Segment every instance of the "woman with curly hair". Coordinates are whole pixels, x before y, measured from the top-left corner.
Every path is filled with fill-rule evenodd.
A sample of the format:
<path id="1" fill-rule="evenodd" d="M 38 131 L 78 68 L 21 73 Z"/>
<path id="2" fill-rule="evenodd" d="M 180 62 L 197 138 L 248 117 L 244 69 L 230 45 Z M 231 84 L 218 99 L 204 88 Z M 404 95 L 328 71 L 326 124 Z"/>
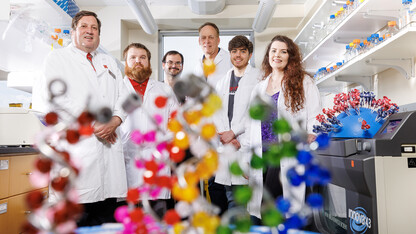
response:
<path id="1" fill-rule="evenodd" d="M 295 123 L 308 133 L 307 142 L 310 143 L 314 141 L 316 137 L 313 131 L 313 125 L 317 123 L 315 116 L 320 113 L 321 107 L 320 95 L 317 87 L 311 77 L 307 75 L 302 65 L 301 60 L 302 60 L 298 46 L 289 38 L 281 35 L 277 35 L 271 41 L 267 47 L 265 55 L 262 64 L 263 78 L 252 91 L 252 100 L 261 95 L 266 98 L 270 98 L 276 107 L 265 121 L 253 120 L 250 125 L 250 144 L 254 148 L 257 155 L 261 156 L 268 148 L 270 144 L 276 143 L 279 139 L 273 132 L 272 128 L 272 124 L 276 119 L 285 118 L 293 127 Z M 285 175 L 287 170 L 296 163 L 296 159 L 292 158 L 289 159 L 283 158 L 280 163 L 280 167 L 269 167 L 264 176 L 264 184 L 274 199 L 284 194 L 287 198 L 287 191 L 286 186 L 288 183 L 284 176 L 278 174 Z M 296 194 L 302 196 L 297 198 L 304 200 L 305 186 L 303 185 Z"/>

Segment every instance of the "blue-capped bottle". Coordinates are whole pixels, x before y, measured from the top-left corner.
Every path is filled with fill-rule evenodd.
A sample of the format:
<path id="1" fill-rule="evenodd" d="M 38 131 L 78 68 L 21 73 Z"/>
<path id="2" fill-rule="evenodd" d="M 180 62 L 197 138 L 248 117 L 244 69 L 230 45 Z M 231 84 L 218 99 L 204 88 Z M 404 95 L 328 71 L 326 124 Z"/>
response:
<path id="1" fill-rule="evenodd" d="M 344 59 L 346 62 L 350 60 L 351 58 L 351 48 L 349 44 L 348 45 L 347 43 L 346 48 L 344 55 Z"/>
<path id="2" fill-rule="evenodd" d="M 411 11 L 410 6 L 412 4 L 412 0 L 402 0 L 402 5 L 400 10 L 399 19 L 399 28 L 401 29 L 409 24 L 412 16 L 413 15 L 413 11 Z"/>

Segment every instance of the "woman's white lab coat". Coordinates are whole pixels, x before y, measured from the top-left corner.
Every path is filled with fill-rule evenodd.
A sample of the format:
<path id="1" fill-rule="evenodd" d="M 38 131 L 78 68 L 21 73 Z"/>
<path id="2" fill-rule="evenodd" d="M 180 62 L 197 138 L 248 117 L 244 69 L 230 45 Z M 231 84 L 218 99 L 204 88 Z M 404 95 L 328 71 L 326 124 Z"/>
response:
<path id="1" fill-rule="evenodd" d="M 157 114 L 161 116 L 163 119 L 159 126 L 166 134 L 158 133 L 156 139 L 165 139 L 173 135 L 169 132 L 167 132 L 167 124 L 172 112 L 177 109 L 178 104 L 171 87 L 163 83 L 153 79 L 149 79 L 143 99 L 142 106 L 133 112 L 127 117 L 125 122 L 121 125 L 122 133 L 122 139 L 127 173 L 128 187 L 131 188 L 135 188 L 143 184 L 143 170 L 139 170 L 135 165 L 135 159 L 138 158 L 148 160 L 152 159 L 152 153 L 156 150 L 154 146 L 148 144 L 144 144 L 140 147 L 136 144 L 129 140 L 132 130 L 138 130 L 143 134 L 144 134 L 152 130 L 156 130 L 156 126 L 152 120 L 153 116 Z M 157 108 L 154 102 L 158 96 L 171 97 L 164 108 Z M 124 82 L 126 85 L 129 93 L 136 93 L 128 77 L 124 77 Z M 166 189 L 162 189 L 161 193 L 159 194 L 158 199 L 166 199 L 170 198 L 170 191 Z M 159 171 L 160 175 L 170 175 L 170 168 L 168 164 L 165 168 Z M 162 156 L 162 161 L 166 161 L 169 157 L 169 154 L 165 150 Z"/>
<path id="2" fill-rule="evenodd" d="M 63 119 L 70 121 L 77 121 L 72 117 L 56 108 L 61 108 L 67 110 L 76 118 L 83 111 L 87 109 L 94 112 L 102 107 L 109 107 L 113 112 L 113 116 L 119 116 L 123 122 L 127 114 L 121 108 L 127 92 L 120 72 L 115 61 L 110 56 L 96 52 L 92 52 L 95 71 L 86 57 L 86 53 L 69 44 L 66 48 L 52 51 L 48 56 L 44 64 L 44 75 L 35 84 L 33 92 L 33 109 L 46 113 L 55 109 Z M 76 182 L 76 189 L 79 195 L 79 203 L 88 203 L 101 201 L 107 198 L 126 197 L 127 188 L 124 161 L 121 142 L 119 136 L 115 144 L 102 143 L 96 136 L 92 136 L 81 140 L 76 144 L 63 147 L 68 150 L 73 161 L 82 168 Z M 54 99 L 58 106 L 51 105 L 47 89 L 49 82 L 54 79 L 61 79 L 67 86 L 66 93 Z M 50 200 L 54 199 L 54 192 L 50 190 Z M 116 132 L 120 137 L 118 128 Z"/>
<path id="3" fill-rule="evenodd" d="M 305 99 L 304 107 L 296 113 L 293 113 L 284 105 L 285 99 L 281 90 L 278 100 L 277 108 L 278 112 L 278 118 L 284 118 L 293 126 L 296 122 L 300 122 L 300 127 L 309 134 L 313 134 L 313 125 L 318 124 L 318 123 L 315 117 L 321 112 L 321 103 L 319 91 L 313 80 L 309 76 L 305 76 L 303 80 Z M 254 148 L 257 155 L 261 157 L 262 153 L 261 121 L 257 120 L 250 120 L 250 146 Z M 286 175 L 287 170 L 297 163 L 295 158 L 283 158 L 280 163 L 283 192 L 284 197 L 288 198 L 287 192 L 289 188 L 289 183 L 284 175 Z M 267 85 L 271 76 L 270 74 L 266 79 L 262 81 L 256 86 L 251 95 L 251 99 L 252 101 L 257 94 L 267 95 L 266 92 Z M 305 185 L 302 184 L 293 190 L 297 200 L 304 201 L 305 189 Z M 261 204 L 263 189 L 258 188 L 254 193 L 254 198 L 252 199 L 257 201 L 257 204 Z M 301 208 L 299 207 L 293 207 L 294 210 Z M 261 172 L 256 176 L 262 176 Z M 279 178 L 276 178 L 276 184 L 277 182 Z"/>

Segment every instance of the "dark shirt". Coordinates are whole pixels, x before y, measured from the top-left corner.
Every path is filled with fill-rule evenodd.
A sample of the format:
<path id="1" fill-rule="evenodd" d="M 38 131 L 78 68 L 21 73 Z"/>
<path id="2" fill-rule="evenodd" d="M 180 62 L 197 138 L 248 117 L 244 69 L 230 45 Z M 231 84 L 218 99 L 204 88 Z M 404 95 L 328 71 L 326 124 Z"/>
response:
<path id="1" fill-rule="evenodd" d="M 233 117 L 233 113 L 234 101 L 235 92 L 237 91 L 239 82 L 241 79 L 241 77 L 239 77 L 235 76 L 234 71 L 232 71 L 231 75 L 229 92 L 228 111 L 228 116 L 230 126 Z"/>

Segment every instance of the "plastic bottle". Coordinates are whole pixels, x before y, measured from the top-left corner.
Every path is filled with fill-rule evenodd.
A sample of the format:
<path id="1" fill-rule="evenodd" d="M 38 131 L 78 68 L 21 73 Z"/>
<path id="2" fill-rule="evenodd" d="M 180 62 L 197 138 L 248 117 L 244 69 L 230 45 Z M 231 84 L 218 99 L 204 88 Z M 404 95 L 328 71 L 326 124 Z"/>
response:
<path id="1" fill-rule="evenodd" d="M 356 9 L 359 5 L 359 3 L 360 5 L 359 0 L 355 0 L 353 4 L 353 8 Z"/>
<path id="2" fill-rule="evenodd" d="M 58 45 L 63 46 L 62 31 L 60 28 L 55 28 L 54 30 L 55 36 L 53 38 L 57 43 Z"/>
<path id="3" fill-rule="evenodd" d="M 352 41 L 350 44 L 349 42 L 350 49 L 349 60 L 353 59 L 354 55 L 353 54 L 354 43 Z"/>
<path id="4" fill-rule="evenodd" d="M 360 40 L 358 39 L 354 39 L 353 42 L 352 52 L 351 55 L 352 53 L 352 58 L 358 55 L 359 55 L 360 47 Z"/>
<path id="5" fill-rule="evenodd" d="M 338 12 L 334 14 L 335 18 L 334 23 L 334 28 L 336 28 L 336 27 L 340 22 L 339 13 Z"/>
<path id="6" fill-rule="evenodd" d="M 355 2 L 355 0 L 350 0 L 350 12 L 354 11 L 356 7 Z"/>
<path id="7" fill-rule="evenodd" d="M 393 37 L 394 35 L 398 33 L 399 30 L 397 26 L 396 21 L 389 21 L 388 23 L 388 27 L 386 31 L 385 38 L 386 39 Z"/>
<path id="8" fill-rule="evenodd" d="M 316 44 L 316 37 L 313 35 L 312 35 L 308 37 L 307 48 L 307 53 L 309 53 L 315 48 Z"/>
<path id="9" fill-rule="evenodd" d="M 368 51 L 368 49 L 369 45 L 368 40 L 363 40 L 362 44 L 363 42 L 363 47 L 361 49 L 362 53 L 364 53 Z"/>
<path id="10" fill-rule="evenodd" d="M 372 42 L 372 48 L 377 46 L 380 42 L 380 39 L 379 34 L 373 34 L 371 35 L 372 39 L 371 44 Z"/>
<path id="11" fill-rule="evenodd" d="M 349 0 L 347 0 L 345 5 L 347 6 L 345 7 L 344 5 L 344 9 L 345 8 L 347 9 L 345 9 L 347 14 L 350 14 L 353 10 L 352 6 L 352 2 Z"/>
<path id="12" fill-rule="evenodd" d="M 331 32 L 332 34 L 332 32 L 335 27 L 335 15 L 330 15 L 329 19 L 328 17 L 328 23 L 327 21 L 326 28 L 327 34 L 328 36 Z"/>
<path id="13" fill-rule="evenodd" d="M 345 61 L 349 61 L 351 58 L 351 48 L 349 44 L 346 45 L 346 50 L 344 54 L 344 59 Z"/>
<path id="14" fill-rule="evenodd" d="M 71 41 L 70 30 L 66 29 L 67 30 L 63 30 L 62 38 L 63 40 L 63 46 L 65 47 L 71 43 Z"/>
<path id="15" fill-rule="evenodd" d="M 412 4 L 412 0 L 402 0 L 402 6 L 400 10 L 399 23 L 399 28 L 401 29 L 407 25 L 408 24 L 409 24 L 413 13 L 410 9 L 410 5 Z"/>
<path id="16" fill-rule="evenodd" d="M 372 37 L 370 36 L 371 37 L 367 37 L 367 50 L 371 49 L 373 46 L 372 41 Z"/>
<path id="17" fill-rule="evenodd" d="M 362 54 L 364 49 L 364 44 L 361 42 L 357 44 L 357 55 Z"/>
<path id="18" fill-rule="evenodd" d="M 313 34 L 316 37 L 317 41 L 321 41 L 326 35 L 326 30 L 324 31 L 325 24 L 323 23 L 325 22 L 318 22 L 320 23 L 316 23 L 311 27 L 314 29 Z"/>
<path id="19" fill-rule="evenodd" d="M 345 16 L 344 8 L 342 6 L 338 11 L 338 13 L 337 11 L 338 17 L 340 22 L 344 20 Z"/>
<path id="20" fill-rule="evenodd" d="M 385 40 L 383 39 L 385 38 L 381 37 L 380 36 L 379 41 L 378 43 L 380 44 Z"/>

